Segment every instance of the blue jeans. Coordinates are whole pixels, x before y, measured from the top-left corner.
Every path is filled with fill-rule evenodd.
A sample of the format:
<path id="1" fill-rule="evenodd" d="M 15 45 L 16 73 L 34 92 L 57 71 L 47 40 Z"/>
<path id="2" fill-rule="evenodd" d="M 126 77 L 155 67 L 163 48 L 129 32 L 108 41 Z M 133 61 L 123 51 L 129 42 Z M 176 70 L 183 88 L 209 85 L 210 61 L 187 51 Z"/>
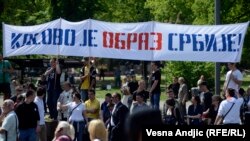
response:
<path id="1" fill-rule="evenodd" d="M 36 130 L 35 128 L 28 128 L 30 129 L 23 130 L 19 130 L 19 141 L 36 141 L 37 137 Z"/>
<path id="2" fill-rule="evenodd" d="M 47 94 L 48 94 L 47 97 L 47 103 L 49 110 L 50 118 L 53 119 L 57 120 L 58 113 L 57 108 L 57 101 L 61 92 L 56 90 L 52 91 L 48 91 Z"/>
<path id="3" fill-rule="evenodd" d="M 153 109 L 155 109 L 159 110 L 160 97 L 160 93 L 152 93 L 152 94 L 150 98 L 151 105 Z"/>
<path id="4" fill-rule="evenodd" d="M 81 94 L 81 98 L 83 101 L 84 102 L 89 99 L 88 96 L 88 90 L 86 89 L 81 89 L 80 94 Z"/>
<path id="5" fill-rule="evenodd" d="M 85 127 L 85 125 L 84 121 L 73 121 L 71 122 L 74 128 L 75 132 L 75 136 L 74 141 L 82 141 L 83 139 L 83 131 Z"/>

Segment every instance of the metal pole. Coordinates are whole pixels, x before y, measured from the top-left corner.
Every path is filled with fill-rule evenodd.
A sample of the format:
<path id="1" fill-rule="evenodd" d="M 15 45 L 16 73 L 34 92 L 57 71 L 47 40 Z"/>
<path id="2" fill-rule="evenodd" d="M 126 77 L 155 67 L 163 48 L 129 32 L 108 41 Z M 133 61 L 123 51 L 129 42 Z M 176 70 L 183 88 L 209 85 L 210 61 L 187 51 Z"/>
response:
<path id="1" fill-rule="evenodd" d="M 215 64 L 215 94 L 220 95 L 220 64 L 221 63 L 217 62 Z M 215 25 L 221 24 L 220 23 L 220 7 L 221 5 L 220 0 L 216 0 L 214 1 L 215 3 L 215 13 L 214 11 L 215 15 L 214 13 L 215 19 Z"/>

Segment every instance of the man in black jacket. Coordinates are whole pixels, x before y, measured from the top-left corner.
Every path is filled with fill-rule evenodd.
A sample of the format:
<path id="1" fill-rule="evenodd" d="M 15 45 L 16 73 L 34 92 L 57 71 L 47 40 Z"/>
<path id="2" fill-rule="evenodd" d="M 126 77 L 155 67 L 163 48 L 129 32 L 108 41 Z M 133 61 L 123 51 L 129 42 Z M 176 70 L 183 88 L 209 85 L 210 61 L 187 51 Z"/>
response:
<path id="1" fill-rule="evenodd" d="M 119 93 L 115 93 L 111 95 L 113 99 L 112 99 L 115 104 L 115 106 L 112 112 L 111 117 L 109 129 L 109 141 L 125 141 L 124 128 L 124 124 L 127 116 L 129 112 L 128 108 L 124 105 L 121 102 L 121 95 Z"/>

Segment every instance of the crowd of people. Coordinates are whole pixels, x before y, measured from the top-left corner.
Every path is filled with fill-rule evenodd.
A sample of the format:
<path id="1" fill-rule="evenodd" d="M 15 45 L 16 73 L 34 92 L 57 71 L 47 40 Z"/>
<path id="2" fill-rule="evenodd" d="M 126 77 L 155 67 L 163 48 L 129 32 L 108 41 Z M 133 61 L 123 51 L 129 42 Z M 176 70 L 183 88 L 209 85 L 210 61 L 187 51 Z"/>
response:
<path id="1" fill-rule="evenodd" d="M 11 96 L 9 92 L 10 82 L 9 78 L 13 69 L 8 61 L 1 61 L 0 65 L 4 66 L 0 74 L 0 89 L 4 94 L 4 101 L 0 118 L 2 125 L 0 129 L 0 140 L 8 138 L 8 141 L 13 141 L 17 139 L 20 141 L 47 141 L 47 131 L 45 121 L 45 115 L 47 112 L 51 120 L 58 122 L 53 141 L 114 141 L 141 140 L 140 128 L 144 124 L 189 125 L 195 125 L 244 124 L 247 120 L 243 117 L 250 110 L 250 87 L 245 91 L 240 87 L 243 79 L 241 72 L 236 68 L 235 63 L 228 63 L 229 70 L 226 76 L 223 92 L 223 96 L 212 94 L 209 89 L 208 84 L 203 75 L 198 81 L 196 91 L 192 91 L 191 100 L 189 95 L 189 89 L 183 77 L 173 77 L 173 83 L 166 87 L 167 98 L 162 108 L 160 106 L 160 102 L 161 90 L 160 86 L 161 82 L 161 66 L 159 62 L 151 62 L 152 71 L 149 77 L 149 88 L 145 87 L 147 82 L 144 79 L 137 81 L 135 74 L 126 75 L 124 79 L 119 92 L 109 93 L 105 94 L 105 100 L 101 103 L 96 97 L 96 73 L 94 64 L 87 60 L 83 60 L 83 66 L 81 70 L 80 84 L 76 87 L 66 80 L 62 85 L 60 81 L 61 69 L 58 60 L 54 58 L 50 60 L 50 66 L 37 82 L 37 84 L 30 83 L 26 86 L 22 85 L 16 81 L 15 94 Z M 190 106 L 186 105 L 190 99 L 192 104 Z"/>

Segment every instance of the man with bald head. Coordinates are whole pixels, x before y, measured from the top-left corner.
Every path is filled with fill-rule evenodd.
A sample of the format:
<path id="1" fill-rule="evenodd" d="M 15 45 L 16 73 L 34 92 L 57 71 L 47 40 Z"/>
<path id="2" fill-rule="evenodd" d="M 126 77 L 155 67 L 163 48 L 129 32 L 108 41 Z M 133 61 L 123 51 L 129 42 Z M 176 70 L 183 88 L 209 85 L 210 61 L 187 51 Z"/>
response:
<path id="1" fill-rule="evenodd" d="M 14 111 L 14 102 L 12 100 L 8 99 L 6 100 L 5 100 L 3 104 L 2 109 L 3 110 L 1 116 L 0 115 L 0 120 L 2 120 L 4 118 L 2 125 L 0 128 L 0 140 L 3 139 L 10 141 L 16 141 L 18 130 L 18 119 Z M 7 140 L 6 138 L 7 136 Z"/>

